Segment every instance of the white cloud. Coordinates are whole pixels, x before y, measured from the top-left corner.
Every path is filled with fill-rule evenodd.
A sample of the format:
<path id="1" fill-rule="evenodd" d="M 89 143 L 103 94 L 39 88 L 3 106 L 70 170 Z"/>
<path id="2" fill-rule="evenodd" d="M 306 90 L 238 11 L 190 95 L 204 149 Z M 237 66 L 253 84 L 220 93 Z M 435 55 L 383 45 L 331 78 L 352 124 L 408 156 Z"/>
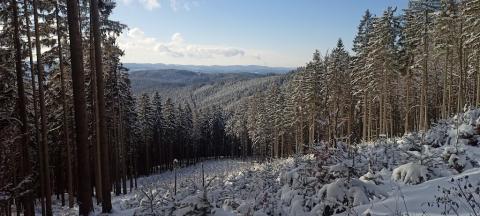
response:
<path id="1" fill-rule="evenodd" d="M 149 10 L 153 10 L 161 7 L 161 2 L 168 2 L 165 4 L 169 4 L 171 9 L 176 12 L 183 9 L 183 10 L 188 11 L 189 11 L 196 7 L 199 7 L 199 2 L 195 0 L 121 0 L 121 2 L 125 5 L 129 5 L 133 2 L 135 2 L 141 5 L 146 9 Z"/>
<path id="2" fill-rule="evenodd" d="M 133 28 L 120 36 L 118 40 L 119 45 L 125 51 L 125 55 L 121 60 L 125 62 L 148 63 L 192 64 L 203 65 L 226 65 L 251 64 L 277 66 L 286 66 L 297 65 L 298 60 L 303 62 L 303 59 L 292 59 L 291 56 L 287 56 L 271 51 L 254 50 L 235 47 L 222 45 L 204 44 L 199 44 L 191 43 L 183 37 L 181 33 L 174 33 L 169 39 L 163 40 L 148 36 L 140 28 Z"/>
<path id="3" fill-rule="evenodd" d="M 148 10 L 152 10 L 156 8 L 159 8 L 161 6 L 159 0 L 139 0 L 140 3 Z M 130 1 L 128 0 L 127 0 L 125 1 Z"/>
<path id="4" fill-rule="evenodd" d="M 228 57 L 241 56 L 245 55 L 245 51 L 241 49 L 229 47 L 209 45 L 190 44 L 185 41 L 180 33 L 176 33 L 172 35 L 170 41 L 162 42 L 152 37 L 147 37 L 141 29 L 137 28 L 132 28 L 118 40 L 123 49 L 127 50 L 132 49 L 151 51 L 164 55 L 177 58 L 182 57 L 197 58 L 201 58 Z"/>

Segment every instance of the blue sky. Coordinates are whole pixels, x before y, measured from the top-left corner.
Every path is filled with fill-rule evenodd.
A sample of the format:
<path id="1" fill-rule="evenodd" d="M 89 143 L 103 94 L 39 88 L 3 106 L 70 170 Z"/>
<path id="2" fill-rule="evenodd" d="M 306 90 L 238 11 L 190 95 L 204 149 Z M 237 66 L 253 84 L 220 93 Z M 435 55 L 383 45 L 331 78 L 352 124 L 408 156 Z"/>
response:
<path id="1" fill-rule="evenodd" d="M 314 50 L 318 49 L 323 53 L 335 46 L 337 39 L 342 38 L 346 46 L 350 48 L 362 15 L 368 8 L 375 14 L 381 15 L 383 10 L 389 6 L 393 6 L 401 10 L 407 6 L 407 0 L 269 0 L 119 0 L 111 18 L 121 21 L 129 26 L 119 40 L 120 47 L 126 51 L 123 62 L 211 65 L 243 65 L 250 64 L 272 66 L 285 66 L 292 67 L 301 66 L 310 59 Z"/>

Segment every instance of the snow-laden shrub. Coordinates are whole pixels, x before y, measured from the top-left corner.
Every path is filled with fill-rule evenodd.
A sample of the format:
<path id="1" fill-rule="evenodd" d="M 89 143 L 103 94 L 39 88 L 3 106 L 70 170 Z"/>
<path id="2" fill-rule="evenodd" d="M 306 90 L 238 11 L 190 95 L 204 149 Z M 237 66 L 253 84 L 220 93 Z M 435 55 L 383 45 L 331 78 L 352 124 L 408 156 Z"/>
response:
<path id="1" fill-rule="evenodd" d="M 449 141 L 448 132 L 451 128 L 451 120 L 440 120 L 439 122 L 435 123 L 431 129 L 427 131 L 426 135 L 425 136 L 425 141 L 430 145 L 433 147 L 439 147 L 444 145 L 448 143 Z"/>
<path id="2" fill-rule="evenodd" d="M 368 171 L 370 172 L 368 172 L 359 178 L 362 181 L 367 183 L 371 183 L 377 185 L 382 184 L 382 176 L 376 173 L 375 173 Z"/>
<path id="3" fill-rule="evenodd" d="M 480 109 L 470 109 L 463 113 L 458 114 L 451 119 L 451 124 L 452 126 L 448 132 L 449 140 L 449 144 L 454 145 L 472 145 L 476 146 L 479 142 L 480 116 Z"/>
<path id="4" fill-rule="evenodd" d="M 405 164 L 398 167 L 393 170 L 392 177 L 393 180 L 401 182 L 405 184 L 418 184 L 428 180 L 430 175 L 426 166 L 413 162 L 412 162 Z"/>
<path id="5" fill-rule="evenodd" d="M 303 196 L 299 195 L 295 195 L 292 200 L 290 208 L 290 210 L 288 213 L 288 215 L 295 216 L 302 216 L 306 214 L 304 209 L 305 204 L 305 200 Z"/>
<path id="6" fill-rule="evenodd" d="M 456 148 L 452 146 L 449 146 L 444 149 L 442 156 L 443 160 L 447 163 L 449 167 L 454 169 L 458 172 L 462 172 L 465 167 L 467 162 L 466 160 L 465 151 L 461 148 Z"/>
<path id="7" fill-rule="evenodd" d="M 177 204 L 178 208 L 174 211 L 174 215 L 180 216 L 185 215 L 206 215 L 211 213 L 212 209 L 212 207 L 210 203 L 206 197 L 206 193 L 205 192 L 203 193 L 199 193 L 188 196 L 182 200 Z"/>
<path id="8" fill-rule="evenodd" d="M 296 168 L 280 174 L 280 183 L 284 185 L 286 185 L 284 184 L 291 186 L 300 184 L 299 183 L 299 178 L 300 176 L 298 172 L 301 168 L 302 167 L 298 167 Z"/>
<path id="9" fill-rule="evenodd" d="M 252 202 L 244 202 L 240 204 L 236 210 L 240 215 L 250 215 L 254 212 L 253 207 L 254 207 L 254 203 Z"/>
<path id="10" fill-rule="evenodd" d="M 480 123 L 480 109 L 476 109 L 468 107 L 470 108 L 464 110 L 467 110 L 462 114 L 460 114 L 461 118 L 464 121 L 462 122 L 468 124 L 473 125 L 479 125 Z"/>
<path id="11" fill-rule="evenodd" d="M 232 211 L 222 209 L 220 208 L 216 208 L 212 210 L 212 214 L 210 215 L 215 216 L 236 216 L 236 214 L 232 213 L 230 212 Z"/>
<path id="12" fill-rule="evenodd" d="M 134 203 L 138 203 L 140 208 L 135 211 L 135 215 L 161 215 L 170 214 L 175 210 L 175 206 L 174 200 L 170 192 L 162 187 L 157 186 L 159 185 L 152 184 L 148 184 L 139 188 L 139 189 L 136 193 L 135 199 L 136 199 Z M 133 202 L 133 200 L 130 201 Z"/>
<path id="13" fill-rule="evenodd" d="M 344 163 L 340 163 L 327 167 L 329 168 L 328 171 L 331 177 L 336 178 L 347 177 L 349 170 L 350 172 L 350 167 Z"/>
<path id="14" fill-rule="evenodd" d="M 405 151 L 421 151 L 422 141 L 422 135 L 418 133 L 414 132 L 406 134 L 398 141 L 397 140 L 398 146 L 398 148 Z"/>
<path id="15" fill-rule="evenodd" d="M 449 166 L 459 172 L 459 173 L 463 171 L 467 163 L 466 158 L 467 157 L 463 154 L 459 155 L 455 154 L 451 154 L 449 159 L 448 162 Z"/>
<path id="16" fill-rule="evenodd" d="M 324 185 L 317 193 L 317 197 L 321 200 L 320 201 L 319 205 L 323 206 L 323 212 L 327 211 L 331 213 L 339 213 L 344 211 L 348 208 L 360 205 L 367 204 L 375 198 L 384 198 L 389 197 L 387 193 L 374 184 L 364 182 L 358 179 L 352 179 L 349 181 L 344 178 L 340 178 L 329 184 Z M 320 207 L 317 206 L 313 208 L 318 213 Z"/>

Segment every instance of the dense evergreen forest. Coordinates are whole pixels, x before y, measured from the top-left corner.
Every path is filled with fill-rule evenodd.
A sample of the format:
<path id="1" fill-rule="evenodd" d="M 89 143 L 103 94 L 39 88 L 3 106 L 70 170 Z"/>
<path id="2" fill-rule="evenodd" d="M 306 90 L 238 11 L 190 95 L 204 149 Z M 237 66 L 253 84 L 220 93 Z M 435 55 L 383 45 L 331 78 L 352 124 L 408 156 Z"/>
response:
<path id="1" fill-rule="evenodd" d="M 324 53 L 315 50 L 312 59 L 304 66 L 284 75 L 263 76 L 249 80 L 237 80 L 214 85 L 204 85 L 165 94 L 155 90 L 133 93 L 128 71 L 119 60 L 123 54 L 116 41 L 126 26 L 110 18 L 116 2 L 111 0 L 3 0 L 0 6 L 0 214 L 11 215 L 18 211 L 32 216 L 39 207 L 43 215 L 52 215 L 52 199 L 59 199 L 62 205 L 72 207 L 78 202 L 80 215 L 88 215 L 93 209 L 94 204 L 101 205 L 104 213 L 112 212 L 111 196 L 128 193 L 136 187 L 138 177 L 184 166 L 211 157 L 255 157 L 259 158 L 282 157 L 309 152 L 312 146 L 319 143 L 334 147 L 341 141 L 353 146 L 359 142 L 400 135 L 412 131 L 427 131 L 431 123 L 480 104 L 480 0 L 411 0 L 408 8 L 402 11 L 388 7 L 383 14 L 375 15 L 366 11 L 359 24 L 352 51 L 347 50 L 340 38 L 334 49 Z"/>

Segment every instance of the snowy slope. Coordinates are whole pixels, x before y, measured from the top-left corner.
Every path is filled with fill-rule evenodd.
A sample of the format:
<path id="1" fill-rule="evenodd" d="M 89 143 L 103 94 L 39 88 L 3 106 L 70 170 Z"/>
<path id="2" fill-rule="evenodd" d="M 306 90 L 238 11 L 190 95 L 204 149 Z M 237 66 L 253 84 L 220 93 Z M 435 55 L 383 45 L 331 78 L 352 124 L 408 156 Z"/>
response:
<path id="1" fill-rule="evenodd" d="M 467 110 L 466 112 L 435 124 L 426 134 L 414 133 L 391 139 L 382 138 L 376 141 L 352 146 L 339 142 L 336 148 L 327 148 L 325 143 L 319 143 L 311 154 L 260 162 L 235 160 L 228 159 L 203 162 L 205 178 L 202 177 L 201 164 L 177 169 L 177 189 L 175 195 L 174 182 L 174 172 L 167 172 L 139 179 L 139 187 L 128 194 L 113 198 L 114 215 L 289 215 L 295 216 L 312 215 L 478 215 L 480 211 L 480 149 L 478 145 L 480 138 L 479 128 L 480 110 Z M 58 215 L 76 215 L 77 209 L 60 208 L 56 202 L 55 210 Z M 95 211 L 100 213 L 100 207 L 96 206 Z"/>
<path id="2" fill-rule="evenodd" d="M 359 206 L 354 209 L 355 212 L 362 215 L 369 213 L 372 215 L 394 215 L 397 213 L 402 213 L 412 215 L 424 215 L 425 212 L 428 215 L 445 215 L 444 213 L 448 206 L 442 205 L 437 205 L 436 198 L 434 197 L 443 197 L 442 189 L 457 188 L 459 181 L 462 189 L 464 185 L 463 182 L 467 181 L 477 188 L 480 183 L 480 168 L 474 168 L 457 175 L 439 178 L 416 185 L 401 185 L 393 183 L 389 185 L 390 189 L 389 197 L 386 199 L 376 201 L 369 204 Z M 461 203 L 457 213 L 460 215 L 471 215 L 472 211 L 470 206 L 457 197 L 453 199 L 460 203 Z M 466 189 L 472 191 L 478 201 L 479 195 L 474 192 L 475 189 Z M 448 214 L 455 215 L 454 210 Z M 476 208 L 478 213 L 479 208 Z M 464 178 L 468 176 L 466 180 Z"/>

